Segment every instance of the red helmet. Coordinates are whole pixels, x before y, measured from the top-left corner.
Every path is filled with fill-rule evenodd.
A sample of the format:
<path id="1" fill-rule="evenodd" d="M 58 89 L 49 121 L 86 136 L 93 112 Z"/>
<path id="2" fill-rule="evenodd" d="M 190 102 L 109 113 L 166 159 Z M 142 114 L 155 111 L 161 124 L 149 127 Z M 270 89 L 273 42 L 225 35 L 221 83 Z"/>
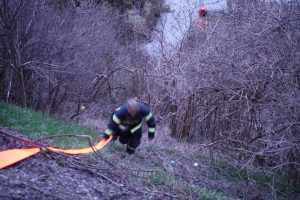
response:
<path id="1" fill-rule="evenodd" d="M 207 13 L 207 9 L 205 7 L 201 7 L 198 12 L 200 17 L 202 17 L 206 15 Z"/>

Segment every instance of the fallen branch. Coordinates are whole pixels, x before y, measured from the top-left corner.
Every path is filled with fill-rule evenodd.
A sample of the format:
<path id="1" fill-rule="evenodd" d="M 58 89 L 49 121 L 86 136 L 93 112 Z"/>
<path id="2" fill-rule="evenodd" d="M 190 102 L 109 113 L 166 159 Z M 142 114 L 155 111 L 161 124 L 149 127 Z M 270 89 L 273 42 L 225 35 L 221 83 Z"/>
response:
<path id="1" fill-rule="evenodd" d="M 88 141 L 90 146 L 95 154 L 104 161 L 110 165 L 115 167 L 117 166 L 113 163 L 107 160 L 100 155 L 95 148 L 92 141 L 92 137 L 88 135 L 84 135 L 70 134 L 61 134 L 59 135 L 53 135 L 44 137 L 34 141 L 35 143 L 48 139 L 63 137 L 73 137 L 86 138 Z"/>
<path id="2" fill-rule="evenodd" d="M 81 167 L 77 166 L 69 166 L 73 168 L 82 170 L 87 171 L 91 173 L 95 174 L 112 183 L 113 184 L 118 187 L 124 187 L 124 185 L 116 182 L 104 175 L 98 172 L 96 172 L 88 168 Z"/>
<path id="3" fill-rule="evenodd" d="M 33 142 L 37 143 L 47 139 L 57 138 L 64 137 L 74 137 L 87 138 L 90 143 L 91 143 L 91 136 L 87 135 L 70 134 L 69 134 L 62 134 L 58 135 L 52 135 L 41 138 L 34 141 Z"/>
<path id="4" fill-rule="evenodd" d="M 38 144 L 37 143 L 21 137 L 8 133 L 8 132 L 12 132 L 4 128 L 0 127 L 0 133 L 5 136 L 13 138 L 20 141 L 25 144 L 29 146 L 34 147 L 40 148 L 42 146 Z"/>
<path id="5" fill-rule="evenodd" d="M 173 199 L 182 199 L 180 200 L 185 199 L 181 196 L 176 196 L 165 192 L 155 191 L 144 191 L 143 189 L 134 187 L 129 188 L 133 190 L 136 192 L 143 193 L 141 194 L 146 194 L 152 196 L 164 196 L 171 197 Z"/>

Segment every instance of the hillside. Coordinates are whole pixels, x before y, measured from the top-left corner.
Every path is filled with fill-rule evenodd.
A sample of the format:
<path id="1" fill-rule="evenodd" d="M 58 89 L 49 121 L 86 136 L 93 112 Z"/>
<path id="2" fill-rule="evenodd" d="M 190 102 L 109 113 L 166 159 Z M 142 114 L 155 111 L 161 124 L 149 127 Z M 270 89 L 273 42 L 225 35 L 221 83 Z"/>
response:
<path id="1" fill-rule="evenodd" d="M 144 139 L 140 148 L 134 155 L 127 155 L 123 146 L 118 142 L 110 142 L 108 146 L 98 152 L 86 155 L 69 156 L 52 152 L 44 152 L 5 169 L 1 170 L 0 180 L 1 184 L 0 191 L 0 199 L 110 199 L 232 199 L 267 199 L 266 195 L 270 191 L 262 185 L 269 184 L 268 178 L 260 176 L 261 185 L 247 180 L 243 171 L 239 171 L 226 163 L 209 159 L 205 154 L 207 146 L 202 146 L 191 144 L 183 144 L 176 141 L 167 134 L 165 130 L 161 129 L 154 142 L 149 142 Z M 1 128 L 0 140 L 1 150 L 24 147 L 21 141 L 5 136 L 3 132 L 18 136 L 25 137 L 23 133 L 33 140 L 43 136 L 36 134 L 27 134 L 33 125 L 28 126 L 29 122 L 36 122 L 35 130 L 49 125 L 49 121 L 59 121 L 33 111 L 1 103 L 0 124 L 10 128 Z M 44 142 L 43 144 L 55 144 L 63 147 L 70 146 L 70 141 L 57 140 Z M 72 127 L 68 123 L 60 121 L 55 126 L 59 129 L 67 126 Z M 3 114 L 7 111 L 11 112 L 9 123 Z M 278 188 L 287 188 L 287 183 L 282 183 Z M 18 126 L 22 132 L 11 130 Z M 83 141 L 78 141 L 76 145 L 84 145 Z M 283 192 L 292 192 L 297 190 L 290 189 Z M 45 131 L 44 136 L 53 134 Z M 26 113 L 26 123 L 22 117 Z M 39 118 L 33 117 L 40 114 Z M 73 124 L 79 128 L 80 125 Z"/>
<path id="2" fill-rule="evenodd" d="M 4 168 L 27 153 L 36 155 L 0 171 L 0 199 L 193 199 L 299 199 L 300 193 L 300 19 L 300 1 L 223 0 L 87 0 L 0 0 L 0 169 Z M 23 147 L 29 144 L 39 147 L 50 146 L 87 152 L 93 152 L 92 144 L 101 150 L 90 154 L 71 156 L 53 152 L 46 148 L 39 148 L 27 150 L 4 150 Z M 101 140 L 104 130 L 109 134 L 120 132 L 129 153 L 138 145 L 142 136 L 142 143 L 132 156 L 127 155 L 124 146 L 117 141 Z M 149 127 L 140 128 L 142 119 L 146 120 Z"/>

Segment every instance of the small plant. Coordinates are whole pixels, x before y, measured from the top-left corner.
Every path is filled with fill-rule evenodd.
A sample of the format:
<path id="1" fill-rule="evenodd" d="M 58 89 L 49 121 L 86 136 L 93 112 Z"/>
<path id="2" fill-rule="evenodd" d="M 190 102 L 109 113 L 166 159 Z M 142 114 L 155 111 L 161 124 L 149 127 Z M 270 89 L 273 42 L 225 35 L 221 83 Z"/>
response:
<path id="1" fill-rule="evenodd" d="M 54 157 L 54 158 L 56 162 L 59 166 L 64 167 L 66 163 L 66 162 L 65 158 L 64 158 L 60 156 L 58 156 Z"/>
<path id="2" fill-rule="evenodd" d="M 148 145 L 146 148 L 146 151 L 149 152 L 157 152 L 157 147 L 155 145 L 151 144 L 152 145 Z"/>

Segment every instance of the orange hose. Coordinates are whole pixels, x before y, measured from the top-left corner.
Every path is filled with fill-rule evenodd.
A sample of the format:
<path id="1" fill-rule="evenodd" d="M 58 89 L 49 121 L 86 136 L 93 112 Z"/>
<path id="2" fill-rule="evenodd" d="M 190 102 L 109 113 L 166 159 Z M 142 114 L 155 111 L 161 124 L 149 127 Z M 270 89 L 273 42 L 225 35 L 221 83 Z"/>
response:
<path id="1" fill-rule="evenodd" d="M 40 152 L 40 148 L 32 148 L 28 149 L 13 149 L 2 151 L 0 153 L 0 169 L 4 168 L 16 163 L 17 162 L 27 158 L 39 152 Z"/>
<path id="2" fill-rule="evenodd" d="M 29 149 L 13 149 L 5 150 L 0 152 L 0 169 L 7 167 L 27 158 L 40 152 L 40 148 L 31 148 Z M 101 140 L 101 141 L 92 147 L 85 148 L 79 149 L 62 149 L 51 147 L 46 147 L 50 150 L 67 154 L 84 154 L 93 152 L 101 149 L 106 145 L 107 145 L 112 138 L 112 136 L 109 137 L 111 138 Z"/>
<path id="3" fill-rule="evenodd" d="M 67 150 L 51 147 L 49 147 L 47 148 L 53 151 L 60 152 L 68 154 L 84 154 L 89 153 L 100 150 L 101 149 L 110 141 L 112 137 L 111 137 L 107 140 L 104 139 L 102 140 L 98 143 L 92 147 L 85 148 L 79 149 L 65 149 Z"/>

